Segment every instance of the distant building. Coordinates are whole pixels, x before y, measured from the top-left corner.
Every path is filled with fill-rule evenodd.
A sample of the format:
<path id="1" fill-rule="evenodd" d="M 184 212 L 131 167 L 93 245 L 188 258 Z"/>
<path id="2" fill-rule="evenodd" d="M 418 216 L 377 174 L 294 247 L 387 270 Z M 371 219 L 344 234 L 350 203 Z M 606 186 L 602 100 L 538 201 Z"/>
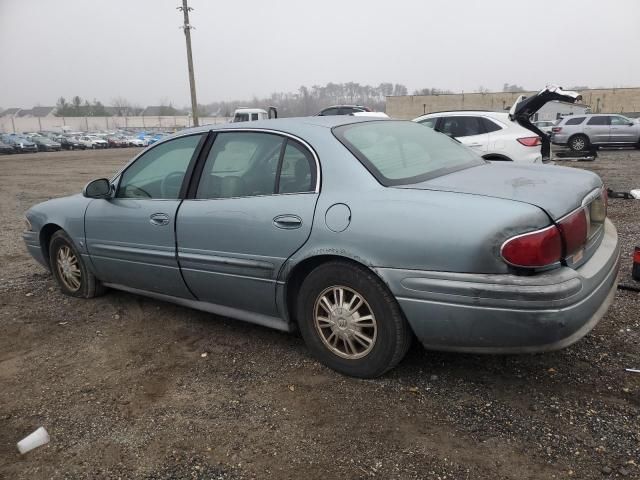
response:
<path id="1" fill-rule="evenodd" d="M 27 117 L 37 117 L 41 118 L 48 117 L 55 117 L 55 107 L 44 107 L 38 106 L 31 109 L 20 109 L 14 116 L 18 118 Z"/>
<path id="2" fill-rule="evenodd" d="M 17 114 L 21 109 L 19 108 L 9 108 L 0 113 L 0 117 L 15 117 Z"/>
<path id="3" fill-rule="evenodd" d="M 538 92 L 524 92 L 467 93 L 451 94 L 386 96 L 386 113 L 393 118 L 404 119 L 412 119 L 426 113 L 455 110 L 480 110 L 501 111 L 508 110 L 514 102 L 520 95 L 531 96 Z M 582 104 L 575 107 L 579 109 L 590 108 L 592 113 L 618 113 L 631 117 L 640 116 L 640 88 L 614 88 L 612 89 L 589 89 L 579 90 L 583 97 Z M 554 120 L 557 116 L 579 112 L 572 109 L 565 111 L 564 104 L 555 104 L 539 112 L 538 119 L 545 119 L 549 116 Z"/>

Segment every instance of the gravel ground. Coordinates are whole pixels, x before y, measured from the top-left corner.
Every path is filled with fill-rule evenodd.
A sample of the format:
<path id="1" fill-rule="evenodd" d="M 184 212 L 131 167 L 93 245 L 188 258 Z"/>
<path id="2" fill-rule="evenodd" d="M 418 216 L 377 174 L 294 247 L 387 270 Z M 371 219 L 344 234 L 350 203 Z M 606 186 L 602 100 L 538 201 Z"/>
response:
<path id="1" fill-rule="evenodd" d="M 620 290 L 606 317 L 588 337 L 563 351 L 540 355 L 488 356 L 434 353 L 415 345 L 405 360 L 385 377 L 371 381 L 355 380 L 326 369 L 309 357 L 299 337 L 115 291 L 89 302 L 60 295 L 50 275 L 29 259 L 21 242 L 22 214 L 34 202 L 79 191 L 89 179 L 110 174 L 135 153 L 130 149 L 116 150 L 19 155 L 0 158 L 0 240 L 4 246 L 0 259 L 0 478 L 59 479 L 183 479 L 314 478 L 545 479 L 640 478 L 640 374 L 626 373 L 625 367 L 640 368 L 640 293 Z M 569 166 L 597 171 L 614 190 L 640 187 L 640 151 L 603 151 L 595 163 L 566 162 Z M 618 227 L 623 247 L 622 281 L 630 284 L 630 255 L 634 244 L 640 244 L 640 201 L 610 200 L 610 215 Z M 39 426 L 45 426 L 52 437 L 49 445 L 20 456 L 14 443 Z"/>

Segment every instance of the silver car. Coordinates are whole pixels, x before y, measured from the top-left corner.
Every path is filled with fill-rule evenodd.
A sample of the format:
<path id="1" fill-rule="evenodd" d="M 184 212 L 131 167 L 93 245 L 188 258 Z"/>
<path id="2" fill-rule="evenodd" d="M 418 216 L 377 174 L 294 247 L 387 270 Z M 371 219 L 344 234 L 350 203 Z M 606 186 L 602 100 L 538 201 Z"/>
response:
<path id="1" fill-rule="evenodd" d="M 603 146 L 634 146 L 640 149 L 640 125 L 628 118 L 621 115 L 606 114 L 590 114 L 564 117 L 557 125 L 553 127 L 551 140 L 554 145 L 566 146 L 575 151 L 584 151 L 592 147 Z"/>
<path id="2" fill-rule="evenodd" d="M 543 132 L 546 134 L 551 135 L 552 131 L 552 127 L 556 125 L 557 121 L 557 120 L 552 121 L 546 120 L 540 120 L 532 123 Z"/>
<path id="3" fill-rule="evenodd" d="M 298 118 L 190 129 L 166 138 L 143 151 L 110 179 L 94 179 L 81 194 L 40 203 L 27 211 L 24 239 L 31 255 L 49 269 L 65 294 L 89 299 L 111 287 L 286 331 L 299 330 L 312 353 L 328 366 L 344 374 L 367 378 L 381 375 L 402 360 L 414 335 L 430 349 L 493 353 L 536 352 L 565 347 L 586 335 L 604 314 L 615 295 L 619 252 L 616 229 L 607 218 L 602 180 L 595 174 L 572 168 L 489 163 L 453 139 L 412 122 L 346 116 Z"/>

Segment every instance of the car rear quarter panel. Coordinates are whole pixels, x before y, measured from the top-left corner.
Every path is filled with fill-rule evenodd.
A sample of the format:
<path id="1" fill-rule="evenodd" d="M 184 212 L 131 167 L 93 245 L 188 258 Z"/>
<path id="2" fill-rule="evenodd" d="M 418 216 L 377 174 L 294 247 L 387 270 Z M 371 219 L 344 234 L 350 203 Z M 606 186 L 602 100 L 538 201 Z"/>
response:
<path id="1" fill-rule="evenodd" d="M 457 272 L 506 273 L 509 267 L 500 259 L 499 251 L 502 244 L 509 237 L 549 225 L 550 221 L 545 212 L 536 206 L 520 202 L 477 195 L 451 192 L 383 187 L 346 148 L 337 142 L 317 142 L 314 146 L 318 152 L 322 168 L 322 186 L 314 217 L 311 234 L 306 244 L 291 257 L 281 275 L 284 279 L 295 265 L 308 258 L 321 255 L 334 255 L 346 257 L 372 267 L 383 267 Z M 344 216 L 345 229 L 334 228 L 335 215 Z"/>

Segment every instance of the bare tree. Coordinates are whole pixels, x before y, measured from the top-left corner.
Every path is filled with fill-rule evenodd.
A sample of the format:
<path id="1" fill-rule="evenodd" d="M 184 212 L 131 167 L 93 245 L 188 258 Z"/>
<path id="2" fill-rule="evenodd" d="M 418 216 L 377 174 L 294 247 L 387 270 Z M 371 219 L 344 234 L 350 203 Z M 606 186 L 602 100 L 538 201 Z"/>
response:
<path id="1" fill-rule="evenodd" d="M 117 116 L 127 116 L 131 115 L 132 106 L 130 102 L 125 98 L 121 96 L 117 96 L 111 100 L 111 105 L 115 108 Z"/>

